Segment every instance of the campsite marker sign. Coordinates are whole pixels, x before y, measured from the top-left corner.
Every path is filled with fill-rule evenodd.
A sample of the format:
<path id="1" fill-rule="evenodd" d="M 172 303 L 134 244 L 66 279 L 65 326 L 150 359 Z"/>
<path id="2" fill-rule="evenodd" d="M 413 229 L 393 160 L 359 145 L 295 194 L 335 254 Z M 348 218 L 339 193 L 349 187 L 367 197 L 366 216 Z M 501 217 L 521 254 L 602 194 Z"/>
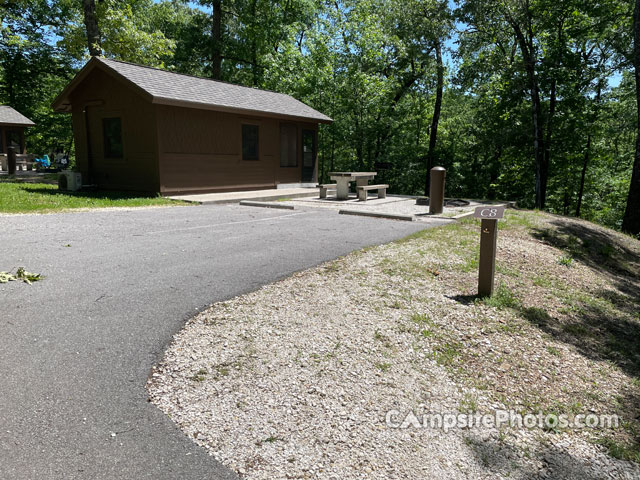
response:
<path id="1" fill-rule="evenodd" d="M 491 296 L 493 292 L 495 271 L 495 263 L 497 240 L 497 220 L 504 218 L 505 205 L 484 205 L 476 208 L 474 212 L 474 218 L 481 218 L 481 230 L 480 249 L 478 291 L 478 295 L 482 297 L 487 296 Z"/>

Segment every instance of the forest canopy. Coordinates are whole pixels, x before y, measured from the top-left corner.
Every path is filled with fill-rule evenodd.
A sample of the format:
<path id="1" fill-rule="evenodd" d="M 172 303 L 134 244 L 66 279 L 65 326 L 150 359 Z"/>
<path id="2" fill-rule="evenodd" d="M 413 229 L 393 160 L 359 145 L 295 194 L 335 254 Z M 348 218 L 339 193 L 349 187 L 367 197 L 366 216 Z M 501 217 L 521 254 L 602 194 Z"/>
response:
<path id="1" fill-rule="evenodd" d="M 515 200 L 523 207 L 535 207 L 566 215 L 575 215 L 636 234 L 640 232 L 640 143 L 639 136 L 640 0 L 586 2 L 579 0 L 201 0 L 0 0 L 0 104 L 10 105 L 38 124 L 28 130 L 27 143 L 31 152 L 74 151 L 70 115 L 52 113 L 51 102 L 92 54 L 289 94 L 335 119 L 333 124 L 320 127 L 319 168 L 321 179 L 331 170 L 378 170 L 394 194 L 425 195 L 428 168 L 439 164 L 447 169 L 447 196 Z"/>

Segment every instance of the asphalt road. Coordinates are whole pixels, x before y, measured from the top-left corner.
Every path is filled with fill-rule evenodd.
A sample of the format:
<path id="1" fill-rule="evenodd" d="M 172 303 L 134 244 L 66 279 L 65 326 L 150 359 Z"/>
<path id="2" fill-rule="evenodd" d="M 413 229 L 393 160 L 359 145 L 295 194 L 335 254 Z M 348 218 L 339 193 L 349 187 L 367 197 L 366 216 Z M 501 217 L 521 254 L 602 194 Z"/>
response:
<path id="1" fill-rule="evenodd" d="M 22 266 L 47 277 L 31 286 L 16 282 L 0 285 L 0 479 L 223 479 L 236 477 L 181 433 L 167 417 L 148 402 L 145 384 L 151 368 L 185 320 L 207 305 L 252 290 L 297 271 L 337 257 L 364 246 L 391 241 L 426 227 L 422 224 L 339 215 L 329 210 L 283 211 L 232 205 L 82 212 L 49 215 L 0 216 L 0 271 Z"/>

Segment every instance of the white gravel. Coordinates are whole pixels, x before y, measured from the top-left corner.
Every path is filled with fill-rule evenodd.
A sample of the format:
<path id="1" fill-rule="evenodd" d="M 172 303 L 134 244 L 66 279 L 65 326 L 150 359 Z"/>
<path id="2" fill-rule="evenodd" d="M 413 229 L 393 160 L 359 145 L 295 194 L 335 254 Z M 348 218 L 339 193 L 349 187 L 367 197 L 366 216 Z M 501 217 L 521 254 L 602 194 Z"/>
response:
<path id="1" fill-rule="evenodd" d="M 499 408 L 478 391 L 462 385 L 451 371 L 435 362 L 430 340 L 407 311 L 422 314 L 455 328 L 456 320 L 465 315 L 464 306 L 444 295 L 443 287 L 427 275 L 409 282 L 404 277 L 383 272 L 384 259 L 411 254 L 412 244 L 406 243 L 387 245 L 349 255 L 343 259 L 308 270 L 244 296 L 214 305 L 188 322 L 154 370 L 148 384 L 151 400 L 177 423 L 183 431 L 227 466 L 249 479 L 315 478 L 320 479 L 401 479 L 600 478 L 640 478 L 638 466 L 607 457 L 599 447 L 578 438 L 527 430 L 457 429 L 446 433 L 439 429 L 391 428 L 384 423 L 388 410 L 440 413 L 458 412 L 471 397 L 483 408 Z"/>

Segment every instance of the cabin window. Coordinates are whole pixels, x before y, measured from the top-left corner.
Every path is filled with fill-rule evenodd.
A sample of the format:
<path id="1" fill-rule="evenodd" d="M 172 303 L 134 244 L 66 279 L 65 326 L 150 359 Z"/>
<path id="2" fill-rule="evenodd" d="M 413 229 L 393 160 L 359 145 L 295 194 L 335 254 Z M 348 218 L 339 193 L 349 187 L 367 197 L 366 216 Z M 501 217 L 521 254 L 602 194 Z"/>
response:
<path id="1" fill-rule="evenodd" d="M 290 124 L 282 124 L 280 127 L 280 167 L 297 167 L 298 164 L 297 159 L 297 130 L 296 125 Z"/>
<path id="2" fill-rule="evenodd" d="M 104 151 L 105 158 L 123 158 L 122 126 L 121 118 L 103 118 Z"/>
<path id="3" fill-rule="evenodd" d="M 259 151 L 258 147 L 259 143 L 259 127 L 255 125 L 242 124 L 242 160 L 259 160 Z"/>
<path id="4" fill-rule="evenodd" d="M 6 132 L 6 138 L 7 148 L 6 153 L 9 147 L 13 147 L 18 154 L 25 153 L 22 151 L 21 136 L 21 131 L 8 129 Z"/>

